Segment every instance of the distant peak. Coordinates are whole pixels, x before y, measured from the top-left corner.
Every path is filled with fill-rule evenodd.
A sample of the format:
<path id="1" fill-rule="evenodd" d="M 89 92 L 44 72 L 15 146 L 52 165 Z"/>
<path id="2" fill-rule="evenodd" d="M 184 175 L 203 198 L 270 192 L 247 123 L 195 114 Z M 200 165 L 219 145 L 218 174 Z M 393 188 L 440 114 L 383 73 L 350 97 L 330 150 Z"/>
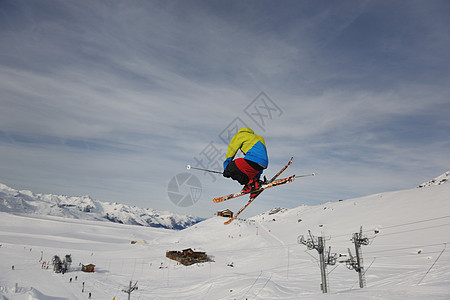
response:
<path id="1" fill-rule="evenodd" d="M 449 181 L 450 177 L 450 171 L 448 171 L 443 174 L 433 179 L 418 186 L 418 188 L 421 188 L 431 186 L 435 186 L 443 184 Z"/>

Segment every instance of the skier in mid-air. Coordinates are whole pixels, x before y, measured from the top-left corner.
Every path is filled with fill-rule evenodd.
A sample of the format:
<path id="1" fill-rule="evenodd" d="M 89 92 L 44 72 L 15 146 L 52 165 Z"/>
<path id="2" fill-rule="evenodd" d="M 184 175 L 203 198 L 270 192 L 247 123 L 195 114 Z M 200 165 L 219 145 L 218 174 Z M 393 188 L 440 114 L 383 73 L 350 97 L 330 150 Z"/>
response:
<path id="1" fill-rule="evenodd" d="M 223 164 L 224 169 L 223 176 L 237 181 L 242 185 L 244 185 L 242 191 L 246 193 L 250 193 L 259 189 L 263 183 L 260 177 L 264 169 L 266 169 L 268 165 L 268 157 L 265 142 L 263 137 L 255 134 L 253 130 L 247 127 L 243 127 L 234 135 L 230 142 L 226 155 L 226 159 Z M 234 158 L 238 150 L 242 151 L 244 155 L 244 158 Z M 256 194 L 251 193 L 250 197 L 252 197 Z"/>

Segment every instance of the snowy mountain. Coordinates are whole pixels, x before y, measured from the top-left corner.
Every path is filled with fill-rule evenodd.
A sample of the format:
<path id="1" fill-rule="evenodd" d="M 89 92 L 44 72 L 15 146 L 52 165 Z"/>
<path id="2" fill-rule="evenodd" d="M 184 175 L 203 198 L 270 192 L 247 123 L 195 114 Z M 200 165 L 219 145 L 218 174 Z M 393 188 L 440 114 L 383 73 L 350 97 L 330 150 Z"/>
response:
<path id="1" fill-rule="evenodd" d="M 139 287 L 131 295 L 132 299 L 340 299 L 450 299 L 450 235 L 450 184 L 443 184 L 372 195 L 314 206 L 305 205 L 290 209 L 277 208 L 245 220 L 237 220 L 229 225 L 223 225 L 226 218 L 214 217 L 179 231 L 77 219 L 31 215 L 17 215 L 0 212 L 0 299 L 86 299 L 89 292 L 93 299 L 127 299 L 128 295 L 122 291 L 128 288 L 130 281 Z M 189 249 L 205 252 L 213 262 L 184 266 L 166 257 L 166 251 Z M 328 295 L 322 294 L 318 251 L 302 243 L 302 236 L 316 245 L 319 237 L 324 239 L 325 259 L 332 258 L 326 268 Z M 54 254 L 72 254 L 72 267 L 64 276 L 42 268 L 42 261 L 50 261 Z M 365 287 L 359 288 L 359 275 L 349 263 L 355 255 L 354 233 L 359 233 L 361 227 L 365 243 L 360 247 Z M 84 273 L 77 267 L 81 264 L 95 264 L 95 273 Z M 144 241 L 140 244 L 129 243 L 137 240 Z"/>
<path id="2" fill-rule="evenodd" d="M 427 187 L 429 186 L 440 185 L 448 182 L 450 178 L 450 171 L 449 171 L 433 179 L 418 186 L 418 188 Z"/>
<path id="3" fill-rule="evenodd" d="M 134 206 L 130 206 L 122 204 L 103 202 L 93 199 L 88 196 L 81 196 L 71 197 L 62 195 L 42 194 L 35 194 L 30 191 L 25 190 L 19 191 L 0 183 L 0 211 L 12 213 L 27 214 L 45 215 L 79 219 L 109 221 L 117 223 L 125 224 L 146 226 L 180 230 L 186 228 L 203 220 L 199 217 L 179 215 L 167 212 L 158 212 L 151 209 L 145 209 Z"/>

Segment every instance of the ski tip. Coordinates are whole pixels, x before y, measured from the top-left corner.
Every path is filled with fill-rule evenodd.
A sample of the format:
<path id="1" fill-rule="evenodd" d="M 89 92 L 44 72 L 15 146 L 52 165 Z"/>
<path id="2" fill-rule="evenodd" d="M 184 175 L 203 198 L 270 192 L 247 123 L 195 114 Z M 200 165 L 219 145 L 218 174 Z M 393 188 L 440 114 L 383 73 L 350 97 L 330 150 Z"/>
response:
<path id="1" fill-rule="evenodd" d="M 230 218 L 232 219 L 227 220 L 229 221 L 224 222 L 224 225 L 228 225 L 235 219 Z"/>

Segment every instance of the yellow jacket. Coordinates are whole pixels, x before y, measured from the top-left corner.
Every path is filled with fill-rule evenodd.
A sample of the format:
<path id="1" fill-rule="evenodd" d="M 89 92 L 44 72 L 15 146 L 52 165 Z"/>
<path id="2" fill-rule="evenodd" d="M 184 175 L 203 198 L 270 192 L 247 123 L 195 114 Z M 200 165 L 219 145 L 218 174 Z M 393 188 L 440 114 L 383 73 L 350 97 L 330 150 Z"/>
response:
<path id="1" fill-rule="evenodd" d="M 253 130 L 247 127 L 243 127 L 233 137 L 230 142 L 226 155 L 226 159 L 224 163 L 224 170 L 228 164 L 228 163 L 232 161 L 238 150 L 240 150 L 245 154 L 245 159 L 257 163 L 267 169 L 268 163 L 268 157 L 265 142 L 263 137 L 255 134 Z"/>

